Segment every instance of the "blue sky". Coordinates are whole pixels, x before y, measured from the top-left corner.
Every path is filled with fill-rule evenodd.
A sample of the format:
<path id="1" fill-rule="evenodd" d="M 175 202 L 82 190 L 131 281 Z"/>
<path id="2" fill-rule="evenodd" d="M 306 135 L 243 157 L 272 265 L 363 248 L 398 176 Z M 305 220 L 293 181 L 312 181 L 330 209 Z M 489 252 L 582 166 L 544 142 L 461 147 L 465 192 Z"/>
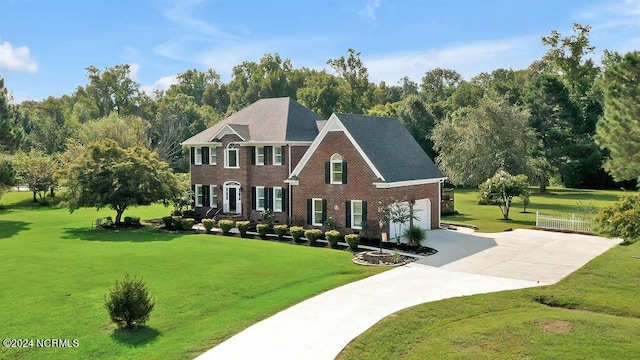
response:
<path id="1" fill-rule="evenodd" d="M 591 42 L 596 48 L 595 58 L 598 62 L 604 49 L 625 52 L 640 49 L 640 0 L 582 1 L 541 1 L 529 0 L 493 1 L 403 1 L 379 0 L 327 1 L 215 1 L 73 0 L 0 0 L 0 73 L 16 102 L 70 94 L 79 86 L 86 86 L 86 67 L 93 65 L 100 69 L 126 63 L 132 66 L 132 76 L 147 91 L 165 88 L 175 81 L 175 74 L 191 69 L 205 70 L 211 68 L 220 74 L 224 82 L 229 81 L 232 67 L 245 60 L 257 61 L 266 53 L 277 53 L 291 60 L 295 67 L 329 68 L 326 64 L 327 59 L 341 57 L 349 47 L 360 51 L 372 81 L 396 84 L 404 75 L 419 83 L 425 71 L 438 67 L 455 69 L 469 79 L 481 72 L 502 68 L 522 69 L 543 55 L 546 50 L 539 40 L 553 29 L 569 36 L 573 22 L 592 25 Z"/>

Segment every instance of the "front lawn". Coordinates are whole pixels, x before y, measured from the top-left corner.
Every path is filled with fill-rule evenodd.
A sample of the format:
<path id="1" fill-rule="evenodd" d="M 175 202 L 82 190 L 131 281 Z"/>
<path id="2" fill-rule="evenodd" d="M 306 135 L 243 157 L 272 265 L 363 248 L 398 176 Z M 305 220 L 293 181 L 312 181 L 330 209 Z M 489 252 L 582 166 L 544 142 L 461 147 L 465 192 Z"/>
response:
<path id="1" fill-rule="evenodd" d="M 638 275 L 640 264 L 640 244 L 617 246 L 555 285 L 551 286 L 456 298 L 421 305 L 402 311 L 383 320 L 348 345 L 338 359 L 570 359 L 634 359 L 640 354 L 640 343 L 636 340 L 640 335 L 640 309 L 638 305 L 640 282 Z"/>
<path id="2" fill-rule="evenodd" d="M 79 358 L 156 359 L 192 358 L 256 322 L 307 298 L 332 288 L 378 273 L 383 269 L 353 265 L 349 252 L 229 237 L 200 234 L 168 234 L 149 229 L 111 231 L 90 229 L 91 222 L 100 216 L 114 216 L 111 210 L 81 209 L 70 215 L 67 209 L 34 205 L 30 201 L 31 193 L 8 193 L 1 199 L 5 208 L 0 211 L 0 320 L 3 338 L 30 339 L 79 339 L 79 346 L 75 348 L 0 349 L 0 359 L 75 359 Z M 134 334 L 115 330 L 103 305 L 106 292 L 126 273 L 144 278 L 157 304 L 145 329 Z M 143 219 L 158 218 L 168 213 L 169 209 L 159 206 L 128 209 L 124 215 L 139 216 Z"/>
<path id="3" fill-rule="evenodd" d="M 478 227 L 480 232 L 498 232 L 510 228 L 529 228 L 535 226 L 536 216 L 536 210 L 542 214 L 568 216 L 572 214 L 580 215 L 584 208 L 591 206 L 598 208 L 615 203 L 625 193 L 621 191 L 555 188 L 549 188 L 547 193 L 542 194 L 536 193 L 534 188 L 531 188 L 532 193 L 529 206 L 527 208 L 527 213 L 522 213 L 523 209 L 521 199 L 515 199 L 510 212 L 511 221 L 502 220 L 502 215 L 497 205 L 478 205 L 477 202 L 479 190 L 475 188 L 469 189 L 455 189 L 455 208 L 460 214 L 441 217 L 443 222 L 473 225 Z"/>

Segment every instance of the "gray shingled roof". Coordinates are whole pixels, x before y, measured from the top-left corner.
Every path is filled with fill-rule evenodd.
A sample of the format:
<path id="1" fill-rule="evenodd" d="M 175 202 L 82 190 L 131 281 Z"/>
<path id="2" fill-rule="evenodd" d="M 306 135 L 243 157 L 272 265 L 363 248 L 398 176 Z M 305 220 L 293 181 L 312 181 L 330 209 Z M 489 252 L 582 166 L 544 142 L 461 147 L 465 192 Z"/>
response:
<path id="1" fill-rule="evenodd" d="M 279 98 L 262 99 L 235 113 L 224 120 L 184 141 L 181 145 L 199 144 L 206 143 L 227 124 L 247 141 L 263 142 L 286 141 L 313 141 L 318 133 L 316 121 L 323 118 L 319 116 L 289 97 Z"/>
<path id="2" fill-rule="evenodd" d="M 335 114 L 382 175 L 386 182 L 393 182 L 423 179 L 441 178 L 445 177 L 398 119 L 394 118 L 347 114 Z"/>

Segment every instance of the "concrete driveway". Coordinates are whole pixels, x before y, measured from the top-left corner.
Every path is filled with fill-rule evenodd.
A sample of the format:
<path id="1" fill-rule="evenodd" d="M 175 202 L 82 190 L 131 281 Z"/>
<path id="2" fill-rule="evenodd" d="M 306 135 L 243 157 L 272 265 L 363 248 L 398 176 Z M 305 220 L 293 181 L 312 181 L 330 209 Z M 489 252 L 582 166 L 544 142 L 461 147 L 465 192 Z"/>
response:
<path id="1" fill-rule="evenodd" d="M 543 284 L 554 284 L 605 251 L 618 244 L 619 241 L 594 236 L 522 229 L 498 233 L 478 233 L 466 228 L 459 228 L 455 231 L 447 230 L 430 231 L 427 245 L 438 250 L 438 254 L 418 260 L 419 263 L 453 271 L 494 276 L 539 282 Z"/>
<path id="2" fill-rule="evenodd" d="M 198 357 L 198 359 L 334 359 L 349 342 L 383 318 L 405 308 L 427 302 L 461 296 L 531 287 L 554 283 L 618 243 L 618 242 L 597 237 L 526 230 L 489 234 L 478 234 L 466 229 L 456 231 L 438 230 L 429 232 L 428 245 L 439 250 L 437 254 L 421 259 L 414 263 L 401 267 L 331 290 L 300 303 L 250 327 Z"/>

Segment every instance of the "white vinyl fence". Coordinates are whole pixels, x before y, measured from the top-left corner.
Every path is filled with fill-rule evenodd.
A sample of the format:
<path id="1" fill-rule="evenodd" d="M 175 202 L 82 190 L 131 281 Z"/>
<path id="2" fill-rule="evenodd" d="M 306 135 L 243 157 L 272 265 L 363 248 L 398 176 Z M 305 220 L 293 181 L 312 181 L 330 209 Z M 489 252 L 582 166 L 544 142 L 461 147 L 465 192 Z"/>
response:
<path id="1" fill-rule="evenodd" d="M 573 214 L 569 217 L 542 215 L 536 212 L 536 227 L 552 229 L 563 230 L 579 231 L 584 232 L 591 232 L 592 228 L 592 224 L 591 220 L 577 217 Z"/>

